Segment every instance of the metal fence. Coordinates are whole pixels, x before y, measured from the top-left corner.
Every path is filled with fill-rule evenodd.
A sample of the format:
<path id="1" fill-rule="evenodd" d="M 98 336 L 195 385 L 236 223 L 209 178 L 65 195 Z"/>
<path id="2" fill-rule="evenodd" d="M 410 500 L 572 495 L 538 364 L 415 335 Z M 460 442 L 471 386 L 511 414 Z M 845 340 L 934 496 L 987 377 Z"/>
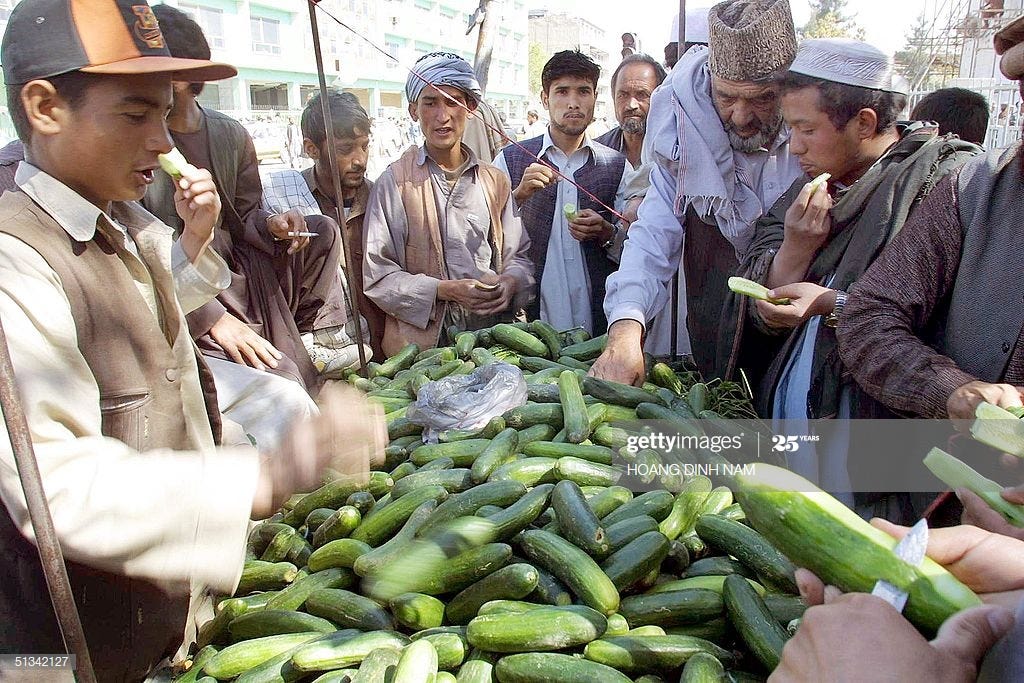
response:
<path id="1" fill-rule="evenodd" d="M 977 92 L 985 97 L 989 103 L 989 123 L 984 146 L 988 149 L 998 149 L 1007 147 L 1021 139 L 1024 120 L 1024 109 L 1018 84 L 1010 82 L 995 82 L 991 79 L 957 79 L 948 86 L 963 88 Z M 909 111 L 913 109 L 921 99 L 933 91 L 920 91 L 911 93 Z"/>

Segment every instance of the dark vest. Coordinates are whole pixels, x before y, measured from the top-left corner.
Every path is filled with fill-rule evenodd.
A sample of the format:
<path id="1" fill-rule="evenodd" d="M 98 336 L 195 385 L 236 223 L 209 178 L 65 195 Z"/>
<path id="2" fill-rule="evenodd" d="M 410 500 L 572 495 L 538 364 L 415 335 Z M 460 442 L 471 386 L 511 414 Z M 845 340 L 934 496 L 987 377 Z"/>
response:
<path id="1" fill-rule="evenodd" d="M 103 435 L 115 438 L 140 451 L 164 448 L 183 450 L 197 448 L 188 436 L 180 392 L 181 374 L 187 369 L 178 367 L 168 339 L 144 301 L 123 263 L 99 230 L 90 242 L 77 242 L 22 192 L 10 192 L 0 199 L 0 231 L 15 236 L 36 250 L 58 275 L 69 300 L 81 350 L 99 385 Z M 140 681 L 154 664 L 180 646 L 188 607 L 188 585 L 159 585 L 67 561 L 67 569 L 99 681 Z M 57 653 L 64 652 L 35 546 L 23 537 L 4 506 L 0 506 L 0 650 L 4 653 Z M 180 310 L 175 301 L 160 298 L 158 288 L 158 302 L 168 330 L 178 330 Z"/>
<path id="2" fill-rule="evenodd" d="M 523 223 L 531 240 L 529 256 L 536 266 L 535 277 L 539 289 L 545 267 L 552 222 L 556 209 L 557 183 L 553 183 L 535 193 L 519 207 Z M 613 208 L 619 184 L 628 162 L 623 155 L 592 140 L 592 157 L 574 174 L 574 181 L 594 195 L 605 205 Z M 603 307 L 607 277 L 617 269 L 617 264 L 609 258 L 606 252 L 596 240 L 589 240 L 580 244 L 591 284 L 591 311 L 595 337 L 605 332 L 608 324 Z M 526 169 L 540 153 L 544 138 L 540 136 L 520 143 L 529 153 L 517 146 L 508 146 L 503 150 L 513 189 L 518 186 Z M 613 215 L 584 193 L 578 192 L 578 210 L 592 209 L 613 224 L 618 221 Z M 529 319 L 540 318 L 540 298 L 539 294 L 527 309 Z M 543 162 L 550 164 L 545 157 Z"/>
<path id="3" fill-rule="evenodd" d="M 1022 144 L 1018 143 L 1009 149 L 992 151 L 969 162 L 962 167 L 956 180 L 962 238 L 961 257 L 957 276 L 950 299 L 944 329 L 937 330 L 936 348 L 969 374 L 989 382 L 1000 382 L 1024 324 L 1024 312 L 1018 280 L 1024 269 L 1024 233 L 1021 229 L 1022 194 L 1024 182 L 1021 165 Z"/>

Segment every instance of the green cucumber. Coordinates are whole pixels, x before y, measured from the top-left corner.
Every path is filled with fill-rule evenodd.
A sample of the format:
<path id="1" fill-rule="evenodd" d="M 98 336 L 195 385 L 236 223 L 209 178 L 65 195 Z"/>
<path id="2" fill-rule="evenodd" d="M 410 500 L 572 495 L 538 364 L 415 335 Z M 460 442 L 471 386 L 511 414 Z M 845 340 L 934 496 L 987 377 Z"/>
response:
<path id="1" fill-rule="evenodd" d="M 456 467 L 470 467 L 475 459 L 490 443 L 490 439 L 468 439 L 450 443 L 424 444 L 413 451 L 410 457 L 411 461 L 418 466 L 422 466 L 431 461 L 440 458 L 452 458 Z"/>
<path id="2" fill-rule="evenodd" d="M 389 474 L 396 483 L 413 472 L 417 471 L 417 467 L 413 463 L 406 461 L 394 468 Z M 360 510 L 364 515 L 366 511 Z"/>
<path id="3" fill-rule="evenodd" d="M 563 427 L 563 406 L 559 403 L 529 403 L 506 411 L 503 415 L 507 426 L 519 430 L 543 424 L 559 429 Z"/>
<path id="4" fill-rule="evenodd" d="M 535 521 L 547 506 L 552 491 L 555 485 L 548 483 L 535 486 L 522 496 L 513 504 L 486 518 L 494 525 L 494 538 L 498 541 L 505 541 L 511 538 Z"/>
<path id="5" fill-rule="evenodd" d="M 314 591 L 325 588 L 342 588 L 350 586 L 355 582 L 355 576 L 351 570 L 343 568 L 330 568 L 309 575 L 296 581 L 286 588 L 282 590 L 267 603 L 267 609 L 296 610 L 303 606 L 309 597 Z"/>
<path id="6" fill-rule="evenodd" d="M 681 625 L 665 628 L 666 633 L 670 635 L 681 635 L 695 637 L 710 641 L 719 644 L 729 643 L 732 636 L 732 630 L 728 620 L 724 616 L 693 624 Z"/>
<path id="7" fill-rule="evenodd" d="M 354 562 L 353 569 L 357 575 L 364 578 L 381 570 L 404 553 L 420 528 L 436 507 L 438 503 L 434 498 L 420 504 L 410 515 L 400 530 L 389 540 L 370 552 L 360 556 Z"/>
<path id="8" fill-rule="evenodd" d="M 616 453 L 611 449 L 603 446 L 593 445 L 584 445 L 569 443 L 554 443 L 538 441 L 528 444 L 522 448 L 522 454 L 533 457 L 547 457 L 551 458 L 572 457 L 604 465 L 611 465 Z"/>
<path id="9" fill-rule="evenodd" d="M 500 599 L 511 599 L 516 600 L 527 597 L 537 586 L 539 576 L 536 569 L 530 564 L 517 563 L 508 565 L 483 578 L 454 596 L 445 609 L 445 615 L 448 622 L 454 624 L 468 624 L 477 614 L 480 607 L 488 601 Z"/>
<path id="10" fill-rule="evenodd" d="M 572 481 L 564 480 L 556 484 L 551 495 L 551 503 L 556 515 L 560 532 L 562 536 L 591 555 L 599 555 L 608 551 L 605 531 L 598 518 L 588 504 L 578 485 Z"/>
<path id="11" fill-rule="evenodd" d="M 632 586 L 652 571 L 657 570 L 668 553 L 669 541 L 658 531 L 652 531 L 641 535 L 611 555 L 601 564 L 601 568 L 618 590 L 622 591 Z"/>
<path id="12" fill-rule="evenodd" d="M 721 594 L 723 588 L 726 575 L 708 575 L 668 581 L 659 584 L 647 591 L 648 595 L 659 593 L 679 591 L 691 589 L 704 589 L 716 591 Z M 765 596 L 766 590 L 762 585 L 751 579 L 746 579 L 754 590 L 761 596 Z"/>
<path id="13" fill-rule="evenodd" d="M 557 433 L 558 429 L 553 426 L 546 424 L 539 424 L 526 428 L 518 429 L 519 435 L 519 449 L 523 448 L 527 444 L 537 441 L 548 441 Z"/>
<path id="14" fill-rule="evenodd" d="M 648 403 L 655 400 L 651 394 L 640 388 L 594 377 L 587 377 L 583 382 L 583 389 L 587 394 L 596 398 L 603 403 L 634 408 L 643 403 Z"/>
<path id="15" fill-rule="evenodd" d="M 604 614 L 613 614 L 619 606 L 619 594 L 613 583 L 590 556 L 568 541 L 543 530 L 529 530 L 523 532 L 517 537 L 519 545 L 528 558 L 548 570 L 564 583 L 585 604 Z"/>
<path id="16" fill-rule="evenodd" d="M 278 563 L 284 561 L 296 536 L 295 530 L 290 527 L 279 532 L 273 537 L 260 557 L 260 561 L 270 564 Z"/>
<path id="17" fill-rule="evenodd" d="M 389 600 L 389 606 L 397 622 L 401 625 L 412 630 L 417 631 L 438 627 L 442 624 L 445 611 L 445 604 L 433 596 L 417 593 L 403 593 Z"/>
<path id="18" fill-rule="evenodd" d="M 553 680 L 563 683 L 631 683 L 629 678 L 613 668 L 601 664 L 565 654 L 533 652 L 509 655 L 499 659 L 495 667 L 495 673 L 500 683 L 548 683 Z"/>
<path id="19" fill-rule="evenodd" d="M 337 511 L 330 508 L 317 508 L 310 512 L 307 516 L 303 524 L 309 533 L 313 533 L 329 518 Z"/>
<path id="20" fill-rule="evenodd" d="M 332 670 L 360 663 L 373 651 L 379 648 L 386 648 L 400 650 L 409 643 L 409 639 L 401 634 L 389 631 L 374 631 L 351 637 L 342 630 L 337 638 L 328 637 L 305 645 L 293 654 L 292 663 L 298 670 L 306 672 Z M 340 634 L 345 634 L 343 638 Z"/>
<path id="21" fill-rule="evenodd" d="M 679 683 L 728 683 L 725 670 L 721 662 L 711 654 L 700 652 L 691 657 L 684 666 Z"/>
<path id="22" fill-rule="evenodd" d="M 289 610 L 258 610 L 245 612 L 231 622 L 229 628 L 233 642 L 289 633 L 308 633 L 313 632 L 332 633 L 338 630 L 337 626 L 327 620 L 311 614 Z"/>
<path id="23" fill-rule="evenodd" d="M 437 670 L 451 670 L 456 669 L 464 662 L 470 647 L 462 634 L 451 632 L 440 632 L 427 635 L 420 638 L 415 638 L 414 643 L 420 640 L 430 643 L 435 649 L 437 656 Z"/>
<path id="24" fill-rule="evenodd" d="M 401 650 L 384 647 L 371 651 L 359 664 L 357 672 L 352 678 L 350 683 L 379 683 L 391 680 L 401 655 Z"/>
<path id="25" fill-rule="evenodd" d="M 349 538 L 342 538 L 325 544 L 312 553 L 308 561 L 309 571 L 316 572 L 334 567 L 339 567 L 351 569 L 358 558 L 372 550 L 368 544 Z"/>
<path id="26" fill-rule="evenodd" d="M 422 470 L 412 473 L 396 483 L 391 493 L 393 501 L 400 498 L 410 492 L 425 486 L 439 485 L 443 487 L 450 493 L 457 493 L 472 488 L 473 482 L 470 470 L 466 468 L 458 468 L 456 469 L 434 470 Z"/>
<path id="27" fill-rule="evenodd" d="M 305 609 L 311 614 L 328 619 L 343 628 L 354 628 L 365 631 L 376 630 L 392 630 L 394 626 L 391 615 L 377 603 L 370 599 L 346 590 L 329 588 L 316 590 L 310 595 L 305 604 Z"/>
<path id="28" fill-rule="evenodd" d="M 530 323 L 530 331 L 544 343 L 547 348 L 549 358 L 558 358 L 561 354 L 562 346 L 558 332 L 549 324 L 541 320 L 535 320 Z"/>
<path id="29" fill-rule="evenodd" d="M 582 361 L 589 361 L 594 360 L 600 356 L 603 352 L 607 342 L 607 333 L 584 341 L 561 348 L 561 355 L 576 359 Z"/>
<path id="30" fill-rule="evenodd" d="M 668 635 L 627 635 L 610 637 L 594 641 L 586 646 L 584 653 L 586 659 L 601 663 L 628 674 L 667 671 L 680 668 L 693 656 L 701 652 L 710 654 L 724 663 L 731 663 L 733 658 L 731 653 L 709 641 L 688 636 Z"/>
<path id="31" fill-rule="evenodd" d="M 734 575 L 724 577 L 723 598 L 730 621 L 748 648 L 768 671 L 773 671 L 779 664 L 783 648 L 788 638 L 787 632 L 773 616 L 757 593 L 744 578 Z"/>
<path id="32" fill-rule="evenodd" d="M 607 527 L 630 517 L 641 515 L 647 515 L 659 522 L 667 517 L 673 506 L 675 498 L 670 492 L 662 490 L 655 490 L 643 494 L 620 506 L 601 520 L 603 525 Z"/>
<path id="33" fill-rule="evenodd" d="M 362 523 L 362 514 L 355 506 L 345 505 L 336 510 L 333 515 L 324 522 L 316 531 L 313 536 L 313 546 L 318 548 L 332 541 L 347 537 Z"/>
<path id="34" fill-rule="evenodd" d="M 385 507 L 371 511 L 363 520 L 361 524 L 350 534 L 350 538 L 364 542 L 373 547 L 379 546 L 387 539 L 393 536 L 398 529 L 405 524 L 414 511 L 424 503 L 430 501 L 443 501 L 449 494 L 444 487 L 435 485 L 423 487 L 396 500 Z"/>
<path id="35" fill-rule="evenodd" d="M 570 480 L 581 486 L 611 486 L 617 483 L 622 475 L 622 471 L 616 467 L 597 463 L 571 456 L 558 458 L 554 473 L 557 478 L 563 480 Z"/>
<path id="36" fill-rule="evenodd" d="M 226 647 L 213 656 L 203 667 L 203 673 L 222 680 L 234 678 L 297 646 L 305 644 L 324 635 L 319 632 L 305 632 L 270 636 L 243 641 Z"/>
<path id="37" fill-rule="evenodd" d="M 509 324 L 501 323 L 491 328 L 491 333 L 494 341 L 508 347 L 521 354 L 529 356 L 546 357 L 550 354 L 548 348 L 540 339 L 526 331 L 518 329 Z"/>
<path id="38" fill-rule="evenodd" d="M 567 440 L 572 443 L 577 444 L 587 439 L 591 433 L 590 421 L 583 398 L 579 380 L 574 371 L 567 370 L 560 373 L 558 381 L 560 400 L 563 411 L 563 427 L 566 431 Z"/>
<path id="39" fill-rule="evenodd" d="M 240 599 L 229 599 L 219 604 L 218 609 L 214 617 L 203 624 L 200 628 L 197 635 L 197 648 L 202 649 L 211 644 L 227 643 L 230 623 L 236 618 L 248 610 L 248 605 Z"/>
<path id="40" fill-rule="evenodd" d="M 301 524 L 312 510 L 319 508 L 332 508 L 337 510 L 352 493 L 366 488 L 362 481 L 353 477 L 341 477 L 325 484 L 315 491 L 304 496 L 289 513 L 285 515 L 284 522 L 294 526 Z"/>
<path id="41" fill-rule="evenodd" d="M 488 480 L 490 482 L 512 480 L 517 481 L 525 486 L 530 487 L 542 483 L 550 483 L 556 481 L 554 471 L 558 461 L 552 458 L 545 458 L 529 457 L 511 461 L 493 470 Z"/>
<path id="42" fill-rule="evenodd" d="M 824 581 L 845 591 L 870 592 L 878 579 L 887 581 L 909 595 L 904 613 L 910 621 L 923 630 L 933 632 L 952 614 L 980 603 L 979 597 L 942 567 L 928 558 L 915 568 L 899 560 L 892 551 L 896 544 L 896 539 L 870 525 L 845 506 L 801 477 L 780 468 L 759 464 L 756 477 L 737 476 L 741 488 L 734 492 L 750 521 L 772 544 L 798 564 L 812 571 Z"/>
<path id="43" fill-rule="evenodd" d="M 659 525 L 660 531 L 670 540 L 674 540 L 681 535 L 687 535 L 692 532 L 697 519 L 713 487 L 711 480 L 704 476 L 697 476 L 685 484 L 683 489 L 676 497 L 671 512 Z"/>
<path id="44" fill-rule="evenodd" d="M 564 584 L 547 570 L 535 566 L 538 576 L 538 585 L 528 598 L 532 601 L 548 605 L 558 606 L 567 605 L 573 603 L 573 597 Z"/>
<path id="45" fill-rule="evenodd" d="M 492 683 L 494 674 L 493 671 L 497 655 L 477 649 L 471 651 L 469 656 L 465 663 L 460 667 L 457 679 L 457 683 Z"/>
<path id="46" fill-rule="evenodd" d="M 417 533 L 419 537 L 427 536 L 458 517 L 474 515 L 477 510 L 484 505 L 494 505 L 503 506 L 510 505 L 521 499 L 526 493 L 526 487 L 518 481 L 511 480 L 507 481 L 489 481 L 458 494 L 452 495 L 437 507 Z"/>
<path id="47" fill-rule="evenodd" d="M 474 461 L 471 470 L 471 477 L 474 482 L 479 483 L 486 481 L 495 468 L 509 461 L 514 458 L 519 441 L 519 433 L 514 428 L 508 427 L 495 436 Z"/>
<path id="48" fill-rule="evenodd" d="M 644 515 L 640 515 L 622 520 L 605 528 L 605 538 L 609 549 L 603 554 L 606 556 L 616 552 L 635 539 L 646 533 L 658 530 L 658 523 L 651 517 Z"/>
<path id="49" fill-rule="evenodd" d="M 272 563 L 259 560 L 246 561 L 235 593 L 239 595 L 245 595 L 255 591 L 263 591 L 280 589 L 292 582 L 297 576 L 297 567 L 289 562 L 280 562 Z"/>
<path id="50" fill-rule="evenodd" d="M 470 621 L 467 628 L 467 639 L 472 646 L 492 652 L 507 653 L 552 651 L 583 645 L 601 637 L 607 628 L 607 620 L 604 615 L 590 608 L 578 606 L 546 607 L 522 613 L 501 613 L 478 616 Z"/>
<path id="51" fill-rule="evenodd" d="M 752 579 L 756 578 L 754 572 L 741 562 L 726 556 L 715 556 L 701 559 L 694 562 L 689 566 L 686 572 L 686 578 L 702 576 L 707 576 L 737 574 Z"/>
<path id="52" fill-rule="evenodd" d="M 717 515 L 704 515 L 699 517 L 696 526 L 697 534 L 702 540 L 726 554 L 733 556 L 751 568 L 762 580 L 765 586 L 789 593 L 799 593 L 795 580 L 795 565 L 762 535 L 750 527 Z"/>
<path id="53" fill-rule="evenodd" d="M 415 359 L 420 351 L 419 347 L 414 343 L 410 343 L 404 347 L 397 353 L 379 365 L 373 375 L 375 377 L 393 377 L 396 373 L 413 365 Z"/>
<path id="54" fill-rule="evenodd" d="M 775 593 L 766 593 L 762 596 L 766 606 L 778 622 L 782 624 L 786 624 L 795 619 L 801 618 L 808 607 L 800 596 L 790 595 Z"/>
<path id="55" fill-rule="evenodd" d="M 620 612 L 627 620 L 631 627 L 654 625 L 664 627 L 697 623 L 721 616 L 724 610 L 722 594 L 714 591 L 703 589 L 690 589 L 688 590 L 638 595 L 624 598 L 620 607 Z"/>
<path id="56" fill-rule="evenodd" d="M 680 396 L 683 394 L 684 390 L 682 382 L 672 369 L 664 363 L 658 362 L 653 365 L 650 370 L 649 375 L 651 382 L 672 391 L 675 395 Z"/>
<path id="57" fill-rule="evenodd" d="M 576 359 L 569 356 L 562 355 L 557 358 L 557 362 L 562 365 L 577 370 L 581 370 L 585 372 L 589 371 L 590 367 L 590 364 Z"/>

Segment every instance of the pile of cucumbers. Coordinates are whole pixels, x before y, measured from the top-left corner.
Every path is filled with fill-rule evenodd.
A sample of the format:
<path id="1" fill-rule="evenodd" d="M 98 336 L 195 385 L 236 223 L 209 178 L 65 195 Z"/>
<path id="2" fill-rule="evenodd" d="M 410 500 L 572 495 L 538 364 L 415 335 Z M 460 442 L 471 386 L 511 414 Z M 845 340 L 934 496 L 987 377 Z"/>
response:
<path id="1" fill-rule="evenodd" d="M 762 681 L 776 665 L 790 625 L 806 608 L 797 594 L 793 564 L 750 526 L 730 490 L 702 476 L 676 479 L 667 487 L 638 494 L 619 484 L 622 472 L 613 462 L 658 456 L 653 452 L 626 453 L 629 430 L 612 424 L 644 417 L 678 421 L 744 414 L 737 388 L 699 382 L 695 374 L 653 363 L 644 389 L 587 378 L 585 369 L 603 351 L 604 340 L 533 323 L 458 334 L 454 346 L 422 352 L 412 346 L 371 369 L 371 377 L 350 380 L 386 409 L 391 439 L 383 471 L 371 473 L 368 481 L 339 478 L 289 501 L 281 512 L 255 525 L 248 538 L 246 563 L 235 596 L 220 601 L 215 618 L 202 627 L 191 666 L 177 681 L 234 680 L 241 682 L 476 682 Z M 482 430 L 441 433 L 441 443 L 423 445 L 419 428 L 403 415 L 424 384 L 492 362 L 511 362 L 524 370 L 530 402 L 493 419 Z"/>

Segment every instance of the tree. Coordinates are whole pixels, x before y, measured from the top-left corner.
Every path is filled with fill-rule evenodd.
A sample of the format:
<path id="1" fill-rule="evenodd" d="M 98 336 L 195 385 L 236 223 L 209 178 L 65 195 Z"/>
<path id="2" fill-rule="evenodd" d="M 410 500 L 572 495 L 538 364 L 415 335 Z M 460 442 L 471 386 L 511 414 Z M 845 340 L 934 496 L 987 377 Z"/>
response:
<path id="1" fill-rule="evenodd" d="M 850 38 L 861 40 L 865 39 L 865 30 L 856 21 L 853 17 L 846 14 L 847 0 L 810 0 L 811 15 L 808 21 L 800 31 L 800 38 Z"/>
<path id="2" fill-rule="evenodd" d="M 539 43 L 531 42 L 529 45 L 528 64 L 529 82 L 530 98 L 538 98 L 542 88 L 542 76 L 543 67 L 550 58 L 550 56 Z"/>
<path id="3" fill-rule="evenodd" d="M 937 24 L 936 20 L 930 19 L 922 12 L 906 35 L 906 41 L 902 50 L 896 52 L 895 61 L 897 70 L 910 84 L 912 91 L 927 91 L 942 87 L 947 79 L 957 76 L 959 68 L 959 56 L 954 46 L 947 41 L 933 35 L 933 29 Z"/>

